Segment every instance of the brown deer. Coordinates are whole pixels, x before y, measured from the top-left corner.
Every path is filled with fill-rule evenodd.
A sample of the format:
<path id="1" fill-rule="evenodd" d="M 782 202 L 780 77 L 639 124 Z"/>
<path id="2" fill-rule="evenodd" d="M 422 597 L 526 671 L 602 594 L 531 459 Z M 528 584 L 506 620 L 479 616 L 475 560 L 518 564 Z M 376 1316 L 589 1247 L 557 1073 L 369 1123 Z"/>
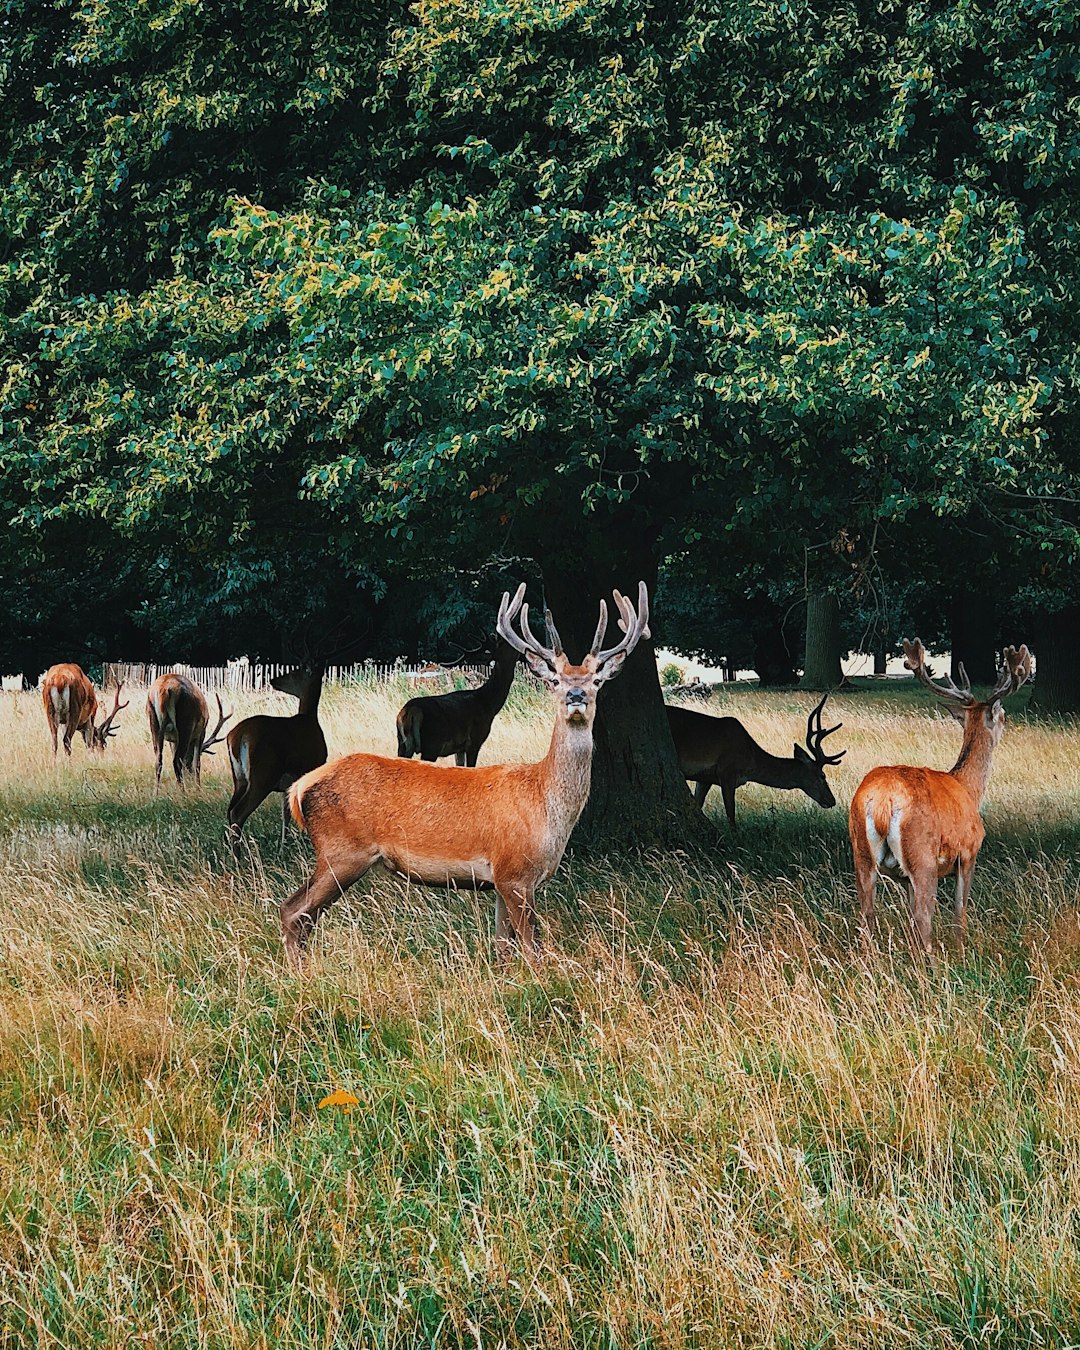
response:
<path id="1" fill-rule="evenodd" d="M 796 744 L 791 758 L 776 757 L 761 748 L 739 720 L 733 717 L 715 717 L 672 704 L 667 709 L 670 729 L 684 776 L 695 783 L 695 799 L 703 808 L 711 786 L 720 786 L 729 823 L 735 824 L 735 795 L 738 787 L 751 782 L 778 789 L 800 789 L 820 806 L 831 809 L 836 802 L 823 770 L 840 762 L 846 751 L 827 756 L 821 747 L 824 739 L 842 727 L 842 723 L 827 729 L 822 728 L 822 715 L 827 693 L 807 717 L 806 748 Z"/>
<path id="2" fill-rule="evenodd" d="M 432 762 L 452 754 L 458 766 L 475 767 L 479 752 L 489 734 L 494 718 L 503 707 L 510 690 L 519 656 L 512 646 L 500 639 L 497 645 L 493 669 L 487 681 L 478 688 L 410 698 L 396 716 L 398 757 L 410 758 L 419 753 L 421 760 Z"/>
<path id="3" fill-rule="evenodd" d="M 305 773 L 327 762 L 327 745 L 318 717 L 324 670 L 321 664 L 298 668 L 270 680 L 272 688 L 299 698 L 298 712 L 292 716 L 255 715 L 244 719 L 231 729 L 226 739 L 234 786 L 227 817 L 230 842 L 235 851 L 245 821 L 271 792 L 286 794 L 290 786 Z M 285 839 L 288 816 L 288 797 L 282 796 L 282 845 Z"/>
<path id="4" fill-rule="evenodd" d="M 160 788 L 164 747 L 167 742 L 173 745 L 173 769 L 178 785 L 183 786 L 183 774 L 194 775 L 197 783 L 201 783 L 201 762 L 203 754 L 213 754 L 213 747 L 221 742 L 221 728 L 231 715 L 223 712 L 220 695 L 216 696 L 218 716 L 217 724 L 208 738 L 206 732 L 209 720 L 209 708 L 205 695 L 192 679 L 180 673 L 167 673 L 158 677 L 149 689 L 146 706 L 156 761 L 156 786 Z"/>
<path id="5" fill-rule="evenodd" d="M 589 795 L 597 692 L 603 683 L 615 677 L 648 627 L 648 596 L 641 582 L 637 608 L 617 591 L 614 596 L 625 634 L 617 645 L 602 651 L 608 607 L 600 601 L 600 617 L 591 648 L 580 665 L 570 664 L 549 613 L 546 617 L 549 648 L 539 644 L 529 626 L 523 583 L 512 599 L 505 593 L 499 610 L 498 631 L 553 693 L 557 715 L 548 754 L 540 763 L 461 768 L 367 754 L 353 754 L 308 773 L 290 791 L 293 819 L 310 834 L 316 853 L 315 872 L 280 907 L 285 944 L 290 961 L 299 966 L 308 935 L 325 908 L 378 862 L 413 881 L 437 886 L 492 887 L 496 890 L 496 949 L 504 960 L 516 939 L 530 964 L 538 954 L 534 930 L 534 899 L 537 888 L 553 875 Z M 520 634 L 512 625 L 519 616 Z"/>
<path id="6" fill-rule="evenodd" d="M 100 726 L 94 726 L 98 710 L 97 696 L 92 683 L 76 663 L 62 663 L 50 667 L 43 676 L 42 695 L 51 737 L 54 759 L 57 753 L 59 724 L 64 724 L 63 747 L 66 755 L 70 756 L 72 738 L 77 731 L 81 734 L 88 750 L 103 752 L 110 737 L 118 733 L 113 723 L 119 711 L 128 706 L 128 702 L 120 703 L 120 693 L 124 682 L 117 685 L 113 710 Z"/>
<path id="7" fill-rule="evenodd" d="M 932 923 L 940 878 L 956 874 L 952 930 L 961 949 L 966 931 L 966 911 L 976 859 L 985 835 L 980 809 L 990 778 L 993 751 L 1004 733 L 1005 713 L 1001 701 L 1018 690 L 1030 678 L 1032 666 L 1027 646 L 1006 649 L 997 682 L 986 699 L 976 701 L 962 664 L 959 668 L 960 687 L 950 679 L 943 685 L 934 683 L 921 640 L 904 641 L 905 663 L 919 681 L 945 703 L 949 711 L 965 727 L 959 759 L 948 772 L 922 767 L 896 766 L 875 768 L 866 775 L 852 799 L 849 816 L 849 833 L 853 850 L 864 948 L 870 947 L 874 922 L 874 900 L 879 875 L 905 880 L 915 939 L 925 952 L 932 951 Z"/>

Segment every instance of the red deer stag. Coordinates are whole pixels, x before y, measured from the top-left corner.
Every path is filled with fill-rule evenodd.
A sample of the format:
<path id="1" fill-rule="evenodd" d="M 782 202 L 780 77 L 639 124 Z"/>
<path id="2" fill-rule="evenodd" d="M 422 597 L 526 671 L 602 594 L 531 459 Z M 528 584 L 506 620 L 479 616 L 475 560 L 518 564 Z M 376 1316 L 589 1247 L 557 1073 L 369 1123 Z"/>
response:
<path id="1" fill-rule="evenodd" d="M 616 674 L 648 628 L 648 599 L 645 584 L 640 584 L 637 609 L 616 590 L 614 594 L 625 635 L 613 648 L 600 649 L 607 626 L 607 605 L 601 600 L 599 621 L 591 648 L 581 665 L 570 664 L 548 613 L 548 648 L 539 644 L 529 626 L 522 583 L 513 599 L 503 594 L 497 630 L 552 692 L 558 710 L 548 755 L 539 763 L 462 768 L 367 754 L 350 754 L 308 774 L 291 789 L 290 802 L 295 821 L 310 834 L 316 853 L 315 872 L 281 907 L 285 945 L 290 961 L 299 966 L 308 935 L 325 908 L 377 862 L 417 882 L 439 886 L 492 887 L 496 890 L 496 949 L 505 960 L 516 938 L 530 964 L 537 957 L 534 923 L 534 892 L 553 875 L 589 794 L 597 691 Z M 511 624 L 519 616 L 520 634 Z"/>
<path id="2" fill-rule="evenodd" d="M 667 709 L 670 729 L 684 777 L 695 782 L 695 798 L 702 808 L 712 785 L 720 786 L 729 823 L 735 825 L 735 796 L 737 788 L 751 782 L 778 789 L 800 789 L 822 807 L 831 808 L 836 802 L 825 776 L 824 768 L 839 763 L 846 751 L 827 756 L 822 749 L 823 739 L 841 728 L 842 723 L 827 729 L 822 728 L 822 713 L 827 693 L 807 717 L 806 749 L 796 743 L 792 758 L 777 757 L 761 748 L 739 720 L 733 717 L 715 717 L 679 706 L 669 705 Z"/>
<path id="3" fill-rule="evenodd" d="M 327 762 L 327 747 L 318 716 L 324 669 L 319 665 L 300 667 L 270 680 L 272 688 L 299 698 L 299 709 L 293 717 L 258 715 L 246 718 L 232 728 L 227 737 L 227 745 L 234 786 L 227 817 L 230 842 L 235 851 L 245 821 L 271 792 L 287 793 L 290 786 L 305 773 Z M 282 795 L 282 845 L 284 843 L 288 817 L 288 799 Z"/>
<path id="4" fill-rule="evenodd" d="M 866 775 L 852 799 L 848 829 L 853 851 L 864 947 L 869 948 L 873 929 L 876 885 L 879 875 L 905 879 L 915 938 L 926 953 L 932 950 L 931 933 L 939 879 L 956 874 L 953 925 L 958 946 L 962 947 L 966 926 L 966 911 L 976 859 L 985 835 L 979 810 L 989 782 L 993 750 L 1002 737 L 1006 717 L 1001 700 L 1017 691 L 1031 676 L 1031 660 L 1027 647 L 1007 648 L 996 684 L 985 700 L 976 701 L 962 664 L 959 669 L 962 686 L 934 683 L 921 640 L 904 641 L 905 663 L 919 681 L 941 699 L 965 728 L 960 754 L 949 772 L 922 767 L 896 766 L 875 768 Z"/>
<path id="5" fill-rule="evenodd" d="M 439 695 L 422 696 L 409 699 L 397 714 L 398 757 L 410 758 L 419 753 L 421 759 L 429 762 L 453 754 L 458 766 L 475 766 L 479 752 L 489 734 L 494 718 L 505 704 L 514 676 L 519 654 L 506 642 L 499 639 L 493 669 L 487 681 L 477 689 L 458 690 Z"/>
<path id="6" fill-rule="evenodd" d="M 70 756 L 72 738 L 76 732 L 81 733 L 88 749 L 103 752 L 110 737 L 119 730 L 112 725 L 117 714 L 129 704 L 119 702 L 123 681 L 117 686 L 113 709 L 101 726 L 95 726 L 98 704 L 94 687 L 79 665 L 71 663 L 50 666 L 43 678 L 42 689 L 43 701 L 50 731 L 54 758 L 58 751 L 58 724 L 64 724 L 63 747 L 66 755 Z"/>
<path id="7" fill-rule="evenodd" d="M 213 748 L 223 739 L 219 734 L 224 724 L 231 715 L 223 712 L 220 695 L 216 696 L 218 716 L 218 722 L 210 736 L 206 736 L 209 717 L 209 707 L 203 692 L 193 680 L 182 674 L 168 672 L 158 677 L 148 691 L 147 710 L 151 736 L 156 758 L 156 786 L 160 787 L 165 742 L 173 744 L 173 769 L 178 785 L 183 786 L 183 772 L 194 776 L 197 783 L 201 783 L 201 760 L 203 754 L 213 754 Z"/>

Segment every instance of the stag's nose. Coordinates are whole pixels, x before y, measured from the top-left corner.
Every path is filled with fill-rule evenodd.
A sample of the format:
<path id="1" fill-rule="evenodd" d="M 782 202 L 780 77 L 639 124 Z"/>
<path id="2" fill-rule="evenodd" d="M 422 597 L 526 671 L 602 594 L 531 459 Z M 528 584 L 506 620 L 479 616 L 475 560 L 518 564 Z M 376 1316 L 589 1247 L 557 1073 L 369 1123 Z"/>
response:
<path id="1" fill-rule="evenodd" d="M 584 709 L 587 705 L 587 696 L 585 690 L 579 687 L 573 687 L 567 692 L 566 701 L 568 709 Z"/>

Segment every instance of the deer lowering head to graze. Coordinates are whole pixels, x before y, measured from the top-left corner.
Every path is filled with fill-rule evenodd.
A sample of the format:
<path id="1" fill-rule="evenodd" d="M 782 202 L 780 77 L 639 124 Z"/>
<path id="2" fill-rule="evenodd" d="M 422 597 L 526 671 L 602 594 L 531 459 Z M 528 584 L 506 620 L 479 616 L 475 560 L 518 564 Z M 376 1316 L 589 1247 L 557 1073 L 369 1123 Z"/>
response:
<path id="1" fill-rule="evenodd" d="M 197 783 L 201 781 L 201 760 L 203 754 L 213 754 L 212 748 L 223 739 L 219 734 L 229 715 L 223 712 L 220 696 L 216 696 L 218 720 L 213 732 L 208 736 L 209 707 L 204 694 L 197 684 L 187 676 L 176 673 L 167 673 L 158 677 L 148 690 L 147 711 L 151 736 L 155 753 L 156 785 L 160 787 L 164 746 L 167 742 L 173 745 L 173 770 L 178 784 L 183 787 L 183 774 L 194 775 Z"/>
<path id="2" fill-rule="evenodd" d="M 327 762 L 327 745 L 318 717 L 324 670 L 321 664 L 298 668 L 270 680 L 272 688 L 299 698 L 299 709 L 293 717 L 257 715 L 241 720 L 227 735 L 227 745 L 234 786 L 227 817 L 230 842 L 235 850 L 245 821 L 271 792 L 287 793 L 290 786 L 305 773 Z M 282 798 L 282 840 L 284 844 L 288 813 L 287 797 Z"/>
<path id="3" fill-rule="evenodd" d="M 1031 676 L 1031 660 L 1027 647 L 1006 649 L 996 684 L 986 699 L 976 701 L 962 665 L 958 668 L 962 683 L 935 684 L 920 640 L 904 641 L 905 663 L 920 682 L 942 700 L 965 729 L 960 754 L 950 772 L 911 766 L 878 767 L 868 773 L 853 796 L 849 816 L 849 832 L 853 851 L 864 945 L 869 947 L 873 928 L 876 885 L 880 875 L 905 880 L 915 940 L 928 953 L 932 948 L 931 933 L 939 879 L 956 875 L 953 927 L 958 946 L 962 946 L 966 928 L 966 911 L 976 859 L 985 834 L 979 810 L 989 781 L 993 751 L 1003 735 L 1005 716 L 1002 700 L 1017 691 Z"/>
<path id="4" fill-rule="evenodd" d="M 103 752 L 109 738 L 118 732 L 113 723 L 117 715 L 128 703 L 119 703 L 123 681 L 117 686 L 113 708 L 103 723 L 95 725 L 98 708 L 97 696 L 90 680 L 76 663 L 65 663 L 51 666 L 43 676 L 42 695 L 51 737 L 54 759 L 57 753 L 59 724 L 64 726 L 63 749 L 70 756 L 72 738 L 77 731 L 81 734 L 88 749 Z"/>
<path id="5" fill-rule="evenodd" d="M 489 734 L 493 720 L 504 705 L 510 689 L 519 657 L 512 645 L 499 638 L 493 668 L 488 680 L 478 688 L 410 698 L 397 715 L 398 757 L 410 758 L 419 753 L 421 759 L 430 762 L 453 754 L 458 766 L 475 766 L 479 752 Z"/>
<path id="6" fill-rule="evenodd" d="M 778 789 L 799 789 L 824 808 L 832 808 L 836 803 L 823 769 L 839 763 L 846 751 L 828 756 L 821 747 L 825 738 L 841 728 L 842 722 L 830 728 L 822 728 L 822 712 L 828 695 L 824 696 L 807 717 L 806 749 L 796 743 L 791 759 L 774 756 L 761 748 L 739 720 L 733 717 L 715 717 L 673 704 L 667 707 L 670 729 L 684 777 L 695 783 L 695 799 L 703 807 L 711 786 L 720 786 L 728 819 L 735 825 L 735 791 L 744 784 L 755 783 Z"/>
<path id="7" fill-rule="evenodd" d="M 549 647 L 542 646 L 530 630 L 523 583 L 513 598 L 503 595 L 497 630 L 553 693 L 557 716 L 547 756 L 539 763 L 462 768 L 367 754 L 352 754 L 305 775 L 289 793 L 294 819 L 310 834 L 316 853 L 315 873 L 283 903 L 281 913 L 286 950 L 294 964 L 299 964 L 308 934 L 325 908 L 377 862 L 416 882 L 439 886 L 492 887 L 496 890 L 496 947 L 504 959 L 516 939 L 530 963 L 538 955 L 534 929 L 534 892 L 553 875 L 589 795 L 597 692 L 603 683 L 615 677 L 643 635 L 648 636 L 648 596 L 641 582 L 636 613 L 632 601 L 614 592 L 625 635 L 614 647 L 602 649 L 607 623 L 607 603 L 600 601 L 600 617 L 591 648 L 579 666 L 568 660 L 550 615 L 546 614 Z"/>

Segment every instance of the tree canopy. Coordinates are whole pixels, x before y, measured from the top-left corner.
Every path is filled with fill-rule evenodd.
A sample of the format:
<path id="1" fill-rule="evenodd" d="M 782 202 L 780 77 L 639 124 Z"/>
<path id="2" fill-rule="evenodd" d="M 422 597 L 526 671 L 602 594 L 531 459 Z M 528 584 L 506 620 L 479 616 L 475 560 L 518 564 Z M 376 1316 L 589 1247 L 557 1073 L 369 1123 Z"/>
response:
<path id="1" fill-rule="evenodd" d="M 1059 599 L 1076 552 L 1080 13 L 1063 0 L 943 5 L 676 0 L 419 0 L 414 4 L 79 0 L 12 0 L 0 27 L 4 251 L 0 279 L 6 359 L 0 406 L 8 564 L 73 520 L 89 537 L 132 538 L 149 557 L 188 558 L 210 594 L 241 596 L 271 614 L 303 557 L 317 605 L 387 587 L 394 578 L 520 558 L 590 594 L 613 576 L 625 586 L 704 539 L 718 559 L 729 549 L 826 565 L 838 536 L 870 549 L 881 530 L 946 517 L 1017 540 L 1035 585 Z"/>

